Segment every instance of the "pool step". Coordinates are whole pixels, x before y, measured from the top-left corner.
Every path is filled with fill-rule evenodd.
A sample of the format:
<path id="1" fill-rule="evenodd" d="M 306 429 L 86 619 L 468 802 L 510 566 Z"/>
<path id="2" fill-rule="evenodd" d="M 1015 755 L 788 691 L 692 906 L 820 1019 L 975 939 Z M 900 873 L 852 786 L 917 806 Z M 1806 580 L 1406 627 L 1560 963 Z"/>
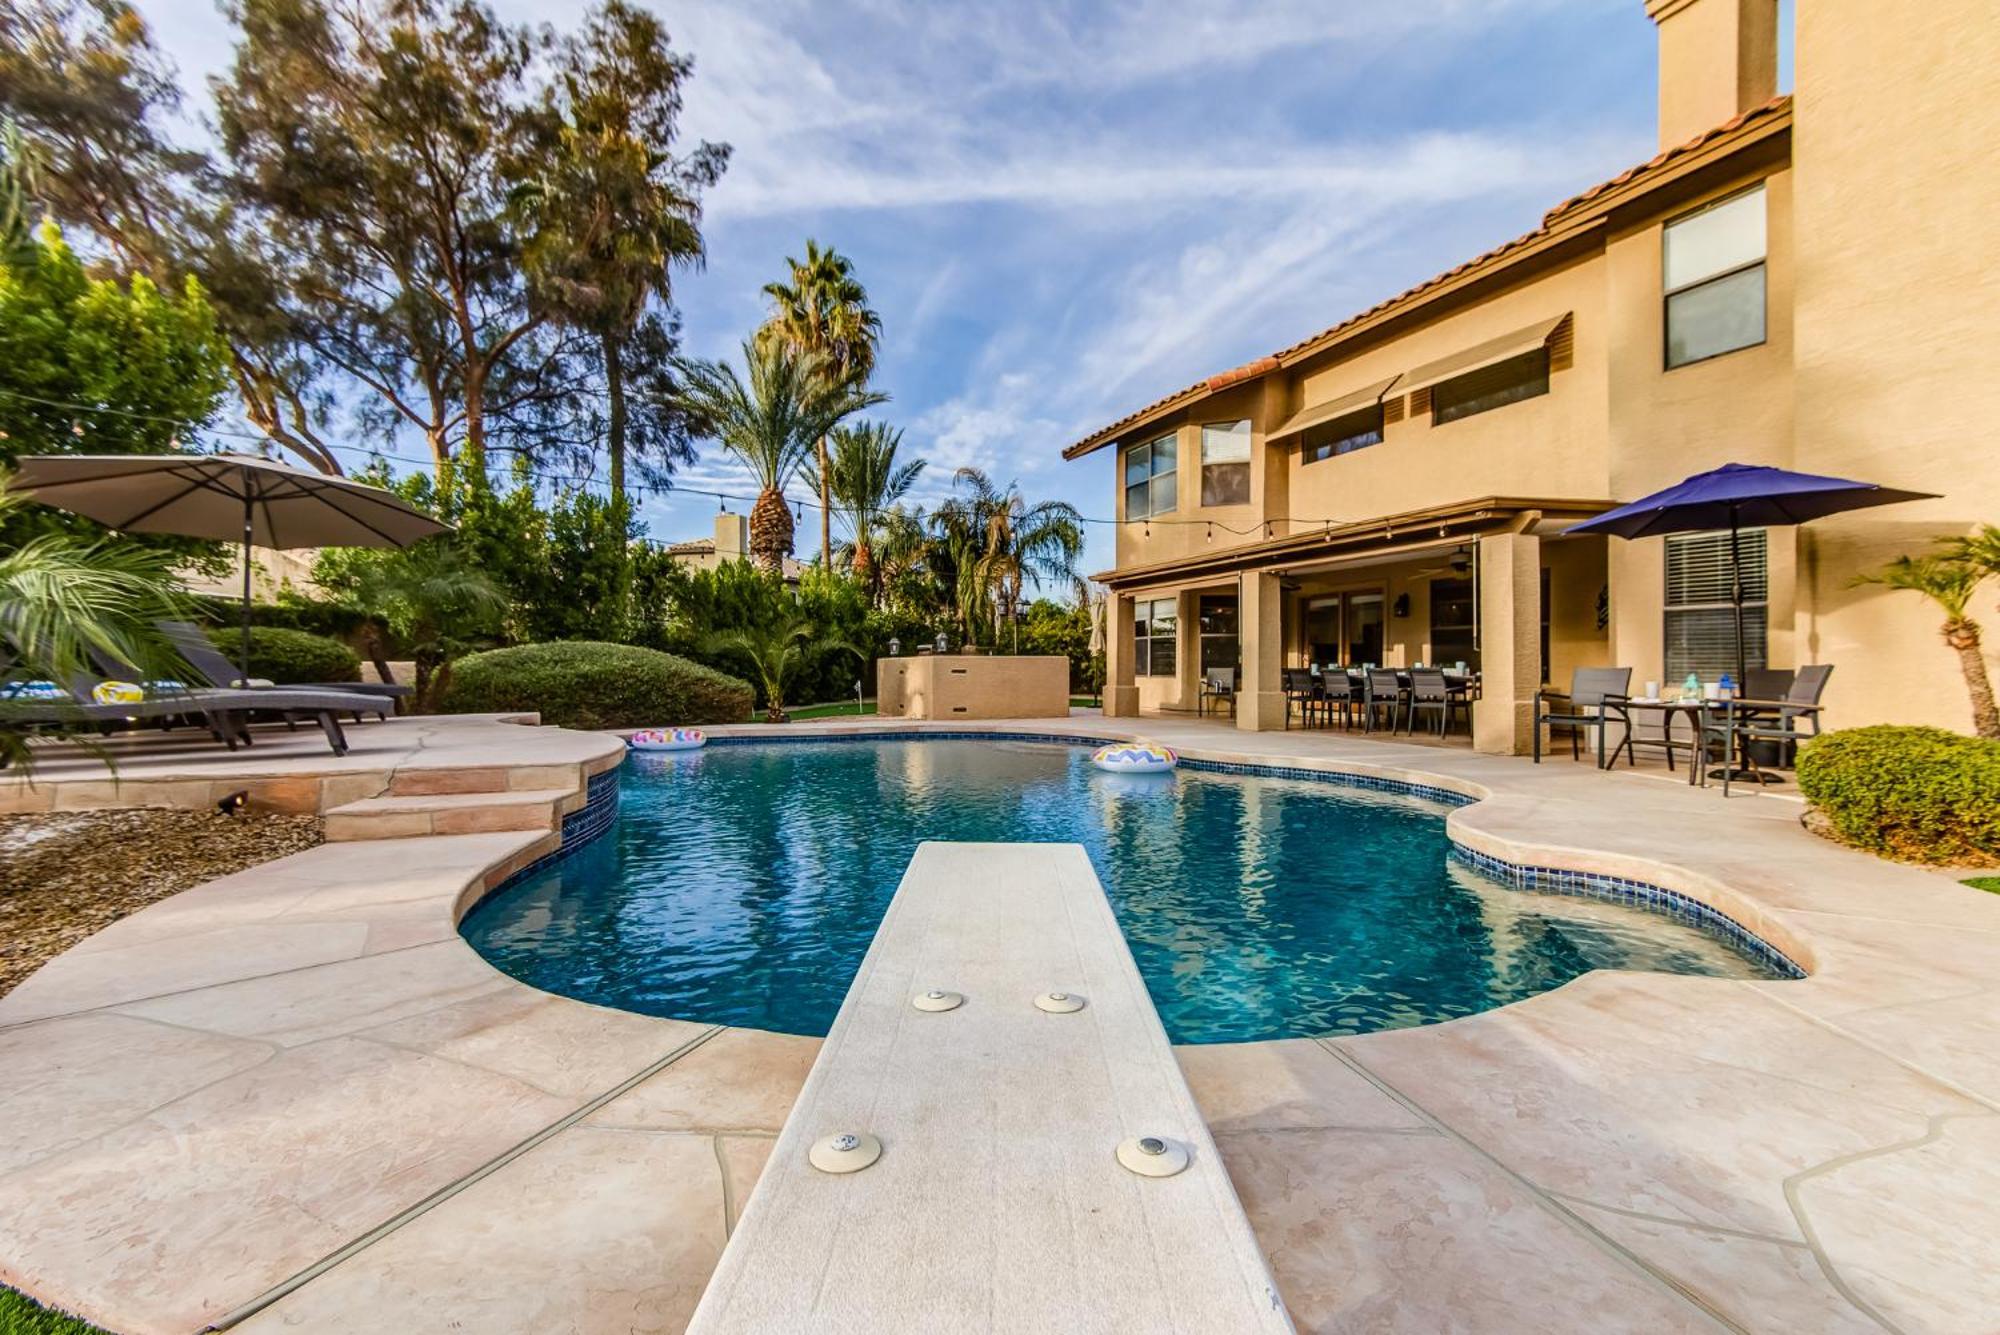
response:
<path id="1" fill-rule="evenodd" d="M 580 788 L 549 787 L 511 790 L 392 795 L 358 800 L 328 810 L 324 815 L 326 841 L 335 842 L 435 835 L 559 829 L 562 815 L 582 805 L 584 796 Z"/>
<path id="2" fill-rule="evenodd" d="M 1294 1328 L 1087 855 L 1079 844 L 928 844 L 917 849 L 690 1325 L 690 1335 L 791 1331 L 1180 1331 L 1283 1332 Z"/>

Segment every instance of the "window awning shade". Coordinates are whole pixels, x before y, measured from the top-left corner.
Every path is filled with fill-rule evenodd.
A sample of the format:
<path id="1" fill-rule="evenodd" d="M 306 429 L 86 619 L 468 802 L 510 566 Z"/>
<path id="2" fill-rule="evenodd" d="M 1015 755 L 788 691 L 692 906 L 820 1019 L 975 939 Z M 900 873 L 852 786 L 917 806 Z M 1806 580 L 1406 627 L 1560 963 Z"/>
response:
<path id="1" fill-rule="evenodd" d="M 1305 407 L 1268 435 L 1267 440 L 1272 441 L 1299 434 L 1311 428 L 1356 410 L 1379 402 L 1389 389 L 1397 383 L 1399 377 L 1392 376 L 1372 385 L 1341 397 Z"/>
<path id="2" fill-rule="evenodd" d="M 1551 336 L 1569 315 L 1565 313 L 1483 342 L 1453 355 L 1424 364 L 1407 373 L 1398 388 L 1405 392 L 1414 392 L 1527 353 L 1545 345 Z"/>

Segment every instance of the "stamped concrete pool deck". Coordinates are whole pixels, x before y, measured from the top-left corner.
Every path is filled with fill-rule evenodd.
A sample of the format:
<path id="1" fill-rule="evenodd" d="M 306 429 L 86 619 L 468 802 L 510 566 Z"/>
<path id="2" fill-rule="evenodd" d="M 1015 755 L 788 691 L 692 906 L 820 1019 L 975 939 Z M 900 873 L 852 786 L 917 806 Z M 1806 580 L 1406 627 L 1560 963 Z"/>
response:
<path id="1" fill-rule="evenodd" d="M 1178 1048 L 1177 1055 L 1294 1319 L 1306 1331 L 1994 1331 L 2000 1311 L 2000 898 L 1826 844 L 1801 830 L 1794 800 L 1703 791 L 1646 777 L 1317 732 L 1257 734 L 1182 720 L 993 722 L 980 730 L 1153 738 L 1203 758 L 1374 773 L 1481 796 L 1449 817 L 1460 843 L 1515 863 L 1634 877 L 1711 903 L 1793 956 L 1812 976 L 1769 983 L 1595 972 L 1551 993 L 1450 1024 L 1338 1039 Z M 688 1320 L 817 1052 L 815 1040 L 630 1015 L 543 994 L 493 971 L 456 934 L 457 917 L 504 870 L 549 845 L 545 829 L 331 843 L 179 894 L 97 934 L 0 1000 L 0 1281 L 121 1331 L 272 1330 L 679 1331 Z M 354 727 L 359 775 L 411 771 L 546 766 L 522 787 L 615 761 L 616 739 L 488 721 L 421 719 Z M 127 780 L 237 782 L 253 761 L 291 780 L 345 765 L 282 733 L 231 761 L 126 762 Z M 867 721 L 796 725 L 787 732 L 954 730 Z M 118 801 L 58 784 L 46 807 Z"/>

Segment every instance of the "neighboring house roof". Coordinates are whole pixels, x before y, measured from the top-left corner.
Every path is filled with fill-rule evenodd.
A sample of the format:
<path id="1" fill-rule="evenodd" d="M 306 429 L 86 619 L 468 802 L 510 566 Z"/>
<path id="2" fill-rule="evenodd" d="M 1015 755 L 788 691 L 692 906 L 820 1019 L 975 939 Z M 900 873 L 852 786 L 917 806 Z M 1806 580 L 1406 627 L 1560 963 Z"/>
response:
<path id="1" fill-rule="evenodd" d="M 1322 350 L 1325 346 L 1364 325 L 1415 309 L 1455 281 L 1504 266 L 1536 249 L 1540 243 L 1591 211 L 1584 206 L 1619 194 L 1625 187 L 1660 176 L 1664 170 L 1723 140 L 1751 137 L 1768 129 L 1773 132 L 1791 122 L 1792 97 L 1786 93 L 1718 125 L 1556 205 L 1546 213 L 1538 227 L 1274 353 L 1214 375 L 1149 404 L 1101 428 L 1066 448 L 1062 457 L 1072 459 L 1110 443 L 1121 432 L 1170 410 L 1188 406 L 1214 393 L 1260 377 Z"/>
<path id="2" fill-rule="evenodd" d="M 713 540 L 704 538 L 665 544 L 662 550 L 670 556 L 697 558 L 713 557 L 717 551 Z M 800 579 L 805 565 L 791 557 L 785 557 L 782 562 L 782 578 L 788 582 L 795 582 Z"/>

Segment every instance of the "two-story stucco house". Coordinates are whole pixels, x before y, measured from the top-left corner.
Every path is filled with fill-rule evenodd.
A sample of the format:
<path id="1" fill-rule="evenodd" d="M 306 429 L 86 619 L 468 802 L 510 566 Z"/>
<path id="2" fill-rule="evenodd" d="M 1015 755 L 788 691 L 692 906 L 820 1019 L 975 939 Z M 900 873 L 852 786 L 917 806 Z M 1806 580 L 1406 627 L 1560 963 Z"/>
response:
<path id="1" fill-rule="evenodd" d="M 1194 708 L 1204 667 L 1239 667 L 1238 726 L 1283 727 L 1281 669 L 1314 663 L 1475 664 L 1484 676 L 1472 732 L 1482 750 L 1525 751 L 1533 691 L 1583 665 L 1631 665 L 1637 683 L 1717 675 L 1734 660 L 1722 537 L 1695 535 L 1627 541 L 1566 533 L 1578 521 L 1724 462 L 1764 463 L 1939 494 L 1942 498 L 1745 535 L 1752 665 L 1835 664 L 1825 703 L 1834 727 L 1894 719 L 1965 727 L 1966 698 L 1933 609 L 1914 595 L 1852 585 L 1887 559 L 2000 514 L 2000 94 L 2000 28 L 1989 0 L 1801 0 L 1795 27 L 1795 94 L 1777 95 L 1777 0 L 1644 0 L 1659 38 L 1659 154 L 1551 209 L 1535 230 L 1316 334 L 1143 407 L 1068 447 L 1064 457 L 1116 452 L 1118 538 L 1109 587 L 1107 712 L 1120 716 Z"/>

